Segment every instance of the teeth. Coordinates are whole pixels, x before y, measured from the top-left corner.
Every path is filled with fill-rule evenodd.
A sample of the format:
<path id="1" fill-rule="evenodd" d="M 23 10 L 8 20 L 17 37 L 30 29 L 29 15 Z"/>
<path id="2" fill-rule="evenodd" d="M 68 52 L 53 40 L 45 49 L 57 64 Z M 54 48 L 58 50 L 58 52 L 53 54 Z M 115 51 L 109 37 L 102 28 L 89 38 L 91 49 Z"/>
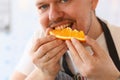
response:
<path id="1" fill-rule="evenodd" d="M 57 30 L 63 29 L 70 26 L 70 24 L 64 24 L 66 25 L 61 25 L 54 28 Z"/>

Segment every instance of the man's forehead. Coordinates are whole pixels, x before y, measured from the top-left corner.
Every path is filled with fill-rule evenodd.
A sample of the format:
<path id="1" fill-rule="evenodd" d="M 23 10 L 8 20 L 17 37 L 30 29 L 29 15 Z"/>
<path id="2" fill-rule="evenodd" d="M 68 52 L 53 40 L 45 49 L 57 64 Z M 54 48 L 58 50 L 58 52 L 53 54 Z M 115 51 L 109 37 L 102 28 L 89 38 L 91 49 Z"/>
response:
<path id="1" fill-rule="evenodd" d="M 38 5 L 46 3 L 55 2 L 60 0 L 36 0 L 36 5 Z"/>
<path id="2" fill-rule="evenodd" d="M 47 2 L 56 1 L 60 1 L 58 0 L 36 0 L 36 2 Z"/>

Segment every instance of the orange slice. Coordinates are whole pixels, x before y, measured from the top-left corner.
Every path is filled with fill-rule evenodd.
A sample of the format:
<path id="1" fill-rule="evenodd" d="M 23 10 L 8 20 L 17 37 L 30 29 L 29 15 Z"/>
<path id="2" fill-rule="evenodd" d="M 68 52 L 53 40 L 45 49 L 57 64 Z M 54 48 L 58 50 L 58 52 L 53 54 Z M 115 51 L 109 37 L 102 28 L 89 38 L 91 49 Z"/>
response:
<path id="1" fill-rule="evenodd" d="M 72 30 L 72 29 L 68 27 L 63 29 L 57 30 L 52 30 L 50 31 L 50 35 L 54 35 L 56 37 L 60 39 L 67 40 L 68 39 L 75 38 L 83 42 L 85 42 L 85 35 L 83 31 Z"/>

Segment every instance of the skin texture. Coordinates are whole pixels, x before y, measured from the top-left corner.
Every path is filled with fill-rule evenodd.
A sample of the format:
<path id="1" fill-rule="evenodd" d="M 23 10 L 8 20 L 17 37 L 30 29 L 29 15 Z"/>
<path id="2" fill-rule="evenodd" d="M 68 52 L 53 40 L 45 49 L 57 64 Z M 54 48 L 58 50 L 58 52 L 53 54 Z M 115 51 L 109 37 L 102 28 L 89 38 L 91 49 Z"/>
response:
<path id="1" fill-rule="evenodd" d="M 82 75 L 88 78 L 88 80 L 115 80 L 120 74 L 118 70 L 116 68 L 108 54 L 101 48 L 95 40 L 102 32 L 101 26 L 97 20 L 95 13 L 95 9 L 98 2 L 98 0 L 36 0 L 36 6 L 38 10 L 40 19 L 40 25 L 41 23 L 43 29 L 46 34 L 46 36 L 42 38 L 36 39 L 33 43 L 33 45 L 29 53 L 33 62 L 36 67 L 34 71 L 29 75 L 27 76 L 26 80 L 41 80 L 39 79 L 46 80 L 54 80 L 57 74 L 60 69 L 60 65 L 59 63 L 60 59 L 68 49 L 70 50 L 72 57 L 73 60 L 77 68 Z M 68 40 L 64 41 L 57 39 L 53 36 L 49 35 L 49 30 L 62 25 L 68 24 L 70 23 L 74 24 L 71 27 L 72 29 L 83 30 L 87 36 L 86 37 L 86 46 L 90 46 L 92 49 L 94 53 L 93 55 L 90 55 L 88 51 L 87 51 L 82 43 L 75 39 Z M 15 80 L 14 77 L 18 74 L 14 75 L 13 76 L 13 80 Z"/>

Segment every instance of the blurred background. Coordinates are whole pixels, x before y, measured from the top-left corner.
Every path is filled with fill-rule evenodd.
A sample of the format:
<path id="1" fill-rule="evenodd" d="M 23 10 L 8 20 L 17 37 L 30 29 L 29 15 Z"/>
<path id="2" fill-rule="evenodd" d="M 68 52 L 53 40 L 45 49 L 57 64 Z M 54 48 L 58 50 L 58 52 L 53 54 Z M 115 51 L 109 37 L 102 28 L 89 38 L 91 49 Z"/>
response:
<path id="1" fill-rule="evenodd" d="M 10 75 L 13 71 L 20 58 L 21 57 L 28 40 L 29 40 L 32 35 L 34 31 L 40 27 L 38 18 L 38 14 L 35 7 L 35 0 L 0 0 L 0 80 L 8 80 L 8 79 Z M 119 7 L 120 3 L 120 0 L 99 0 L 99 3 L 97 8 L 96 11 L 97 16 L 98 16 L 112 23 L 113 24 L 120 26 L 120 11 Z"/>

